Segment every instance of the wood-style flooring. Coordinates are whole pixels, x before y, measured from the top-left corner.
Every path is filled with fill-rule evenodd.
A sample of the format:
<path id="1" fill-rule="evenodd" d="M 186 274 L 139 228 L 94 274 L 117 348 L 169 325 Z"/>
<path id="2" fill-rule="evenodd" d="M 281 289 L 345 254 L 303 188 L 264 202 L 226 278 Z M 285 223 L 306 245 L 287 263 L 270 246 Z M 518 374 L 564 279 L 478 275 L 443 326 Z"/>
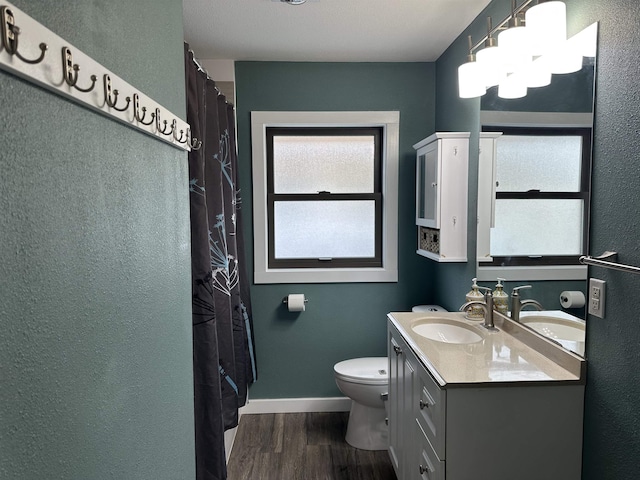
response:
<path id="1" fill-rule="evenodd" d="M 368 451 L 355 449 L 344 441 L 349 412 L 324 412 L 319 413 L 257 414 L 246 414 L 241 417 L 235 441 L 228 464 L 228 480 L 397 480 L 387 451 Z"/>

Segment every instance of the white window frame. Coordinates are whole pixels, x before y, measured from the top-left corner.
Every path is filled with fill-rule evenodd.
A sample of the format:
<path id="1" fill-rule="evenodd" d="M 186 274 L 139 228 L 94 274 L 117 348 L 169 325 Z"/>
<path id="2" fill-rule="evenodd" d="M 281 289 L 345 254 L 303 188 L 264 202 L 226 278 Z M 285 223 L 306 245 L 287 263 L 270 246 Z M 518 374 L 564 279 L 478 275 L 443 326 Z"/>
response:
<path id="1" fill-rule="evenodd" d="M 254 283 L 259 284 L 284 283 L 336 283 L 359 282 L 398 282 L 397 256 L 398 244 L 398 178 L 399 156 L 399 111 L 294 112 L 272 111 L 251 111 L 253 201 L 254 253 Z M 382 176 L 382 267 L 336 268 L 298 268 L 276 269 L 268 267 L 267 177 L 266 144 L 266 127 L 383 127 Z"/>

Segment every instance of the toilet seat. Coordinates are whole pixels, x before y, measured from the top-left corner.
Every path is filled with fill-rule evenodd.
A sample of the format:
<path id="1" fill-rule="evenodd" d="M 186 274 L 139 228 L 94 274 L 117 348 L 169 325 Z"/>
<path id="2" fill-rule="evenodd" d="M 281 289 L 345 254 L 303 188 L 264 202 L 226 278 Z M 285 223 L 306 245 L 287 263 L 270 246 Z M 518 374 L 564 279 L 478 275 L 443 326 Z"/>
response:
<path id="1" fill-rule="evenodd" d="M 342 361 L 334 365 L 334 370 L 336 378 L 345 381 L 353 383 L 371 385 L 383 385 L 388 383 L 388 357 L 365 357 L 363 358 L 358 358 Z"/>

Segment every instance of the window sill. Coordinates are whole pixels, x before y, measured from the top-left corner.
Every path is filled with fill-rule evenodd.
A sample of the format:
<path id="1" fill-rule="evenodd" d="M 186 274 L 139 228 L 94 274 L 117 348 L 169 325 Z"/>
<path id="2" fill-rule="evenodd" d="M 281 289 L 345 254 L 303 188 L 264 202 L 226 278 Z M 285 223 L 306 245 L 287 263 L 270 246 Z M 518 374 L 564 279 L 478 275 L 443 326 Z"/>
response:
<path id="1" fill-rule="evenodd" d="M 279 270 L 268 269 L 263 272 L 254 272 L 254 280 L 256 284 L 299 283 L 369 283 L 398 282 L 398 274 L 397 269 L 373 268 L 315 269 L 277 269 Z"/>
<path id="2" fill-rule="evenodd" d="M 503 278 L 508 281 L 533 281 L 556 280 L 587 280 L 587 267 L 582 265 L 569 265 L 567 266 L 521 266 L 501 267 L 497 266 L 485 267 L 479 266 L 477 269 L 477 277 L 479 281 L 493 281 L 498 277 Z"/>

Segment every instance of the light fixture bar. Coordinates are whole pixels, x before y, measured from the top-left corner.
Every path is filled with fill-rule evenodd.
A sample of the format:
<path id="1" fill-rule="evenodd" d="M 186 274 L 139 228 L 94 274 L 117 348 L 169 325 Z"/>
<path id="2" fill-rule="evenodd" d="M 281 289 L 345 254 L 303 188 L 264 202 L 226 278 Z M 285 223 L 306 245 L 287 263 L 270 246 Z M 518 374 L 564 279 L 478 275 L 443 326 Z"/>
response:
<path id="1" fill-rule="evenodd" d="M 489 37 L 493 37 L 497 31 L 503 30 L 510 20 L 514 19 L 516 17 L 534 2 L 536 0 L 526 0 L 518 7 L 512 9 L 512 11 L 505 19 L 488 31 L 488 33 L 470 49 L 470 53 L 472 53 L 485 43 Z"/>

